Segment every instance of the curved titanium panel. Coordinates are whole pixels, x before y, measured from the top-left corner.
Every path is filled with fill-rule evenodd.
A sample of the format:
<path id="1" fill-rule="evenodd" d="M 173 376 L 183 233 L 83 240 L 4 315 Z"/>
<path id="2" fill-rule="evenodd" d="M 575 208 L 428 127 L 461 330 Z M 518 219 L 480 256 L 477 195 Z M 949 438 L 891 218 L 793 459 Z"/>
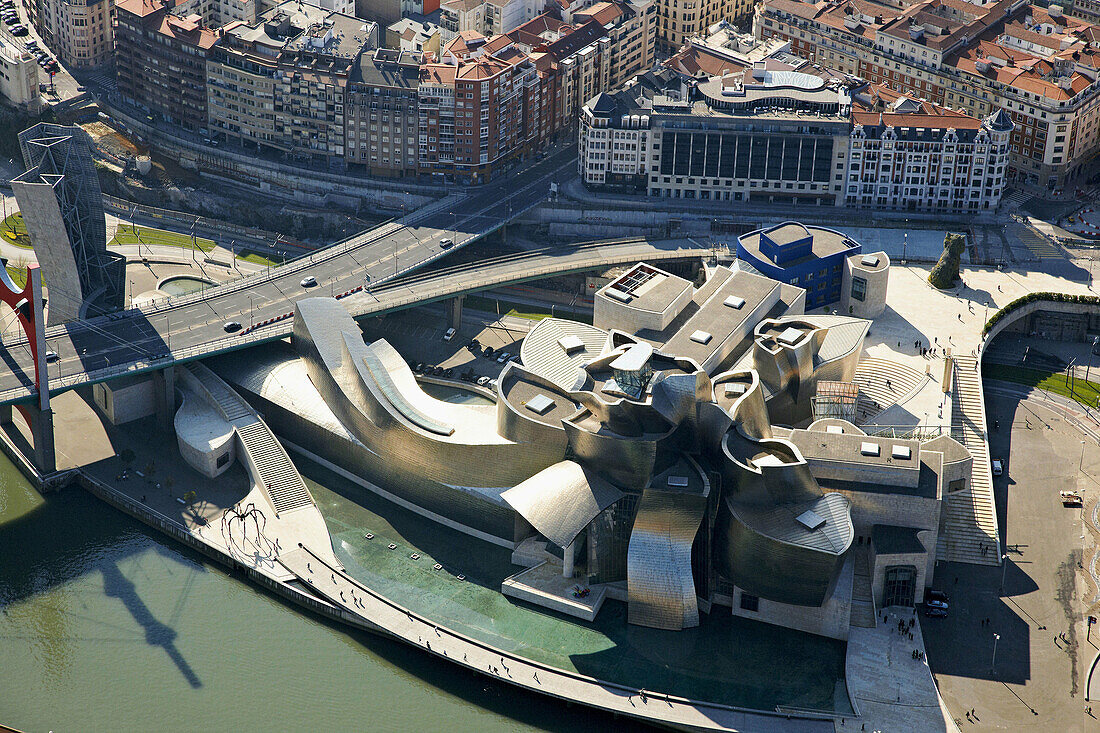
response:
<path id="1" fill-rule="evenodd" d="M 843 563 L 843 558 L 854 537 L 850 515 L 850 502 L 840 494 L 829 494 L 814 502 L 764 508 L 741 506 L 727 496 L 721 504 L 716 530 L 716 548 L 721 569 L 729 580 L 752 594 L 792 605 L 819 606 L 824 602 Z M 794 519 L 809 508 L 827 520 L 824 528 L 810 532 Z"/>
<path id="2" fill-rule="evenodd" d="M 691 565 L 692 546 L 706 509 L 706 493 L 689 493 L 663 490 L 647 487 L 641 497 L 630 538 L 627 557 L 628 621 L 634 624 L 669 630 L 678 630 L 699 625 L 699 613 Z"/>
<path id="3" fill-rule="evenodd" d="M 563 461 L 547 468 L 502 494 L 502 498 L 542 535 L 563 549 L 573 542 L 578 534 L 603 510 L 622 498 L 623 494 L 609 483 L 572 461 Z"/>

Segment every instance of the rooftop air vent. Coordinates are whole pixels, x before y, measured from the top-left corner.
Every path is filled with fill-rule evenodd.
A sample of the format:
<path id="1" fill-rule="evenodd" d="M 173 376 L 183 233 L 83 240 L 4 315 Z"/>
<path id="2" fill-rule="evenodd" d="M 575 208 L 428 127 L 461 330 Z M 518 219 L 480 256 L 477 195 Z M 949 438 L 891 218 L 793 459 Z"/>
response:
<path id="1" fill-rule="evenodd" d="M 906 460 L 911 459 L 912 453 L 910 446 L 901 445 L 893 445 L 891 452 L 892 458 Z"/>
<path id="2" fill-rule="evenodd" d="M 712 339 L 712 334 L 708 332 L 700 330 L 695 330 L 690 337 L 691 341 L 705 345 Z"/>
<path id="3" fill-rule="evenodd" d="M 684 476 L 672 476 L 670 475 L 667 480 L 667 486 L 673 487 L 686 488 L 689 484 L 689 478 Z"/>
<path id="4" fill-rule="evenodd" d="M 606 295 L 619 301 L 627 304 L 630 300 L 630 295 L 614 288 L 609 288 L 604 291 Z"/>
<path id="5" fill-rule="evenodd" d="M 731 295 L 724 300 L 724 305 L 734 309 L 739 309 L 743 307 L 746 302 L 744 298 L 735 295 Z"/>
<path id="6" fill-rule="evenodd" d="M 877 443 L 869 442 L 862 442 L 861 444 L 860 451 L 861 455 L 876 457 L 880 455 L 880 447 Z"/>
<path id="7" fill-rule="evenodd" d="M 569 335 L 563 337 L 558 340 L 559 345 L 568 355 L 584 349 L 584 343 L 580 338 L 574 335 Z"/>
<path id="8" fill-rule="evenodd" d="M 821 528 L 826 524 L 826 520 L 812 510 L 808 510 L 796 518 L 796 521 L 809 531 L 814 531 Z"/>
<path id="9" fill-rule="evenodd" d="M 741 395 L 746 392 L 746 384 L 736 382 L 724 383 L 724 395 L 727 397 L 733 397 Z"/>
<path id="10" fill-rule="evenodd" d="M 802 333 L 799 329 L 792 327 L 787 327 L 778 337 L 779 341 L 787 345 L 792 345 L 798 341 L 802 334 Z"/>
<path id="11" fill-rule="evenodd" d="M 862 257 L 861 262 L 862 265 L 868 267 L 877 267 L 879 263 L 879 257 L 876 255 L 866 255 Z"/>
<path id="12" fill-rule="evenodd" d="M 526 403 L 525 407 L 539 415 L 544 415 L 554 406 L 555 402 L 545 395 L 540 393 Z"/>

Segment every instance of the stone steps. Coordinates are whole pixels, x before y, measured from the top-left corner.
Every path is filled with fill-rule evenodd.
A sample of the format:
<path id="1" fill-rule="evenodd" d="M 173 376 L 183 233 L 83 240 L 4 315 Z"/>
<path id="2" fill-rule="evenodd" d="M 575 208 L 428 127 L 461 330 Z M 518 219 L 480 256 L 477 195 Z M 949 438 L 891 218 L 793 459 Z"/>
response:
<path id="1" fill-rule="evenodd" d="M 866 357 L 858 363 L 852 380 L 859 388 L 859 395 L 857 403 L 857 415 L 862 421 L 905 399 L 924 383 L 927 378 L 925 374 L 907 365 L 880 358 Z"/>
<path id="2" fill-rule="evenodd" d="M 227 421 L 233 424 L 242 446 L 258 474 L 256 479 L 278 513 L 312 505 L 314 501 L 299 473 L 272 432 L 248 403 L 205 366 L 196 363 L 188 366 L 191 372 L 201 383 Z"/>
<path id="3" fill-rule="evenodd" d="M 941 530 L 937 546 L 937 559 L 941 560 L 998 566 L 1000 554 L 999 535 L 986 431 L 986 420 L 980 375 L 976 368 L 977 361 L 971 357 L 956 357 L 952 395 L 952 431 L 971 453 L 973 464 L 971 479 L 966 489 L 945 496 Z"/>

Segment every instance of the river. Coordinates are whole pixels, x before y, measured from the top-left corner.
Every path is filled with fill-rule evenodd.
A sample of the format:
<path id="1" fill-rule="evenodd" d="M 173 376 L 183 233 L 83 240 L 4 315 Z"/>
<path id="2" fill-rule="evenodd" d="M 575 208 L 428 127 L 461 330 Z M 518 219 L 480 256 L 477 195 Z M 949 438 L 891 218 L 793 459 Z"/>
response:
<path id="1" fill-rule="evenodd" d="M 365 731 L 475 731 L 574 730 L 615 725 L 611 718 L 511 688 L 460 669 L 393 641 L 330 624 L 252 585 L 74 487 L 43 497 L 0 455 L 0 723 L 26 731 Z"/>

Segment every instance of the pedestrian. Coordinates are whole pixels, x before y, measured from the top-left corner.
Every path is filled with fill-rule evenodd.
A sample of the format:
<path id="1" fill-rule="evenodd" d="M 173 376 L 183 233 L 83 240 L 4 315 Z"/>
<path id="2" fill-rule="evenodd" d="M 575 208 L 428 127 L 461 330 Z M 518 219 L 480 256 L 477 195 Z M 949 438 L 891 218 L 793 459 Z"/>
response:
<path id="1" fill-rule="evenodd" d="M 309 562 L 307 562 L 307 569 L 311 574 L 312 572 L 312 570 Z"/>
<path id="2" fill-rule="evenodd" d="M 958 581 L 959 580 L 957 576 L 954 579 L 954 584 L 957 585 Z"/>

